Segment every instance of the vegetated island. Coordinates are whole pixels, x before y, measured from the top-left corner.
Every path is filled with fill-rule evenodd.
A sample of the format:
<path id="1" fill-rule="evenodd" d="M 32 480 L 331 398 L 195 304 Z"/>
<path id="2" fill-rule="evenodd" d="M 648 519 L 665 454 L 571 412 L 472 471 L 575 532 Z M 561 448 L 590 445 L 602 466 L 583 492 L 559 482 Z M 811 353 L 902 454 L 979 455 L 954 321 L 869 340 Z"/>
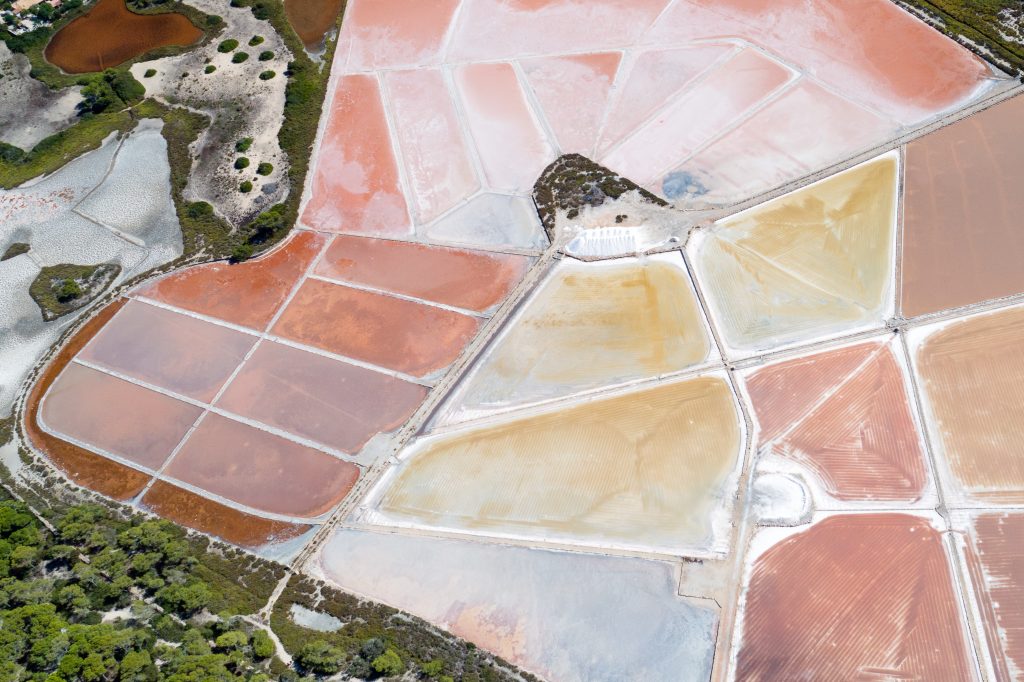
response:
<path id="1" fill-rule="evenodd" d="M 117 264 L 84 265 L 61 264 L 42 268 L 40 272 L 30 286 L 29 293 L 40 309 L 44 320 L 51 321 L 81 308 L 97 298 L 115 281 L 121 269 Z"/>

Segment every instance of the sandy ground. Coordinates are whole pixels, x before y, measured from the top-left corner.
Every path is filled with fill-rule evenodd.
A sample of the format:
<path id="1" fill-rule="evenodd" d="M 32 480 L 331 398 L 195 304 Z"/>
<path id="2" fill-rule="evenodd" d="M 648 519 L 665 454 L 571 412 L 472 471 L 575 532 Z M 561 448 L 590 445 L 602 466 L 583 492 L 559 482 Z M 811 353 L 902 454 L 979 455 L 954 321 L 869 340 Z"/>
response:
<path id="1" fill-rule="evenodd" d="M 225 29 L 207 45 L 182 55 L 134 64 L 130 71 L 146 88 L 147 94 L 169 103 L 183 105 L 211 116 L 214 122 L 192 147 L 194 165 L 185 193 L 187 199 L 207 201 L 232 224 L 237 225 L 285 198 L 288 190 L 284 175 L 287 169 L 286 158 L 278 144 L 277 135 L 282 123 L 286 79 L 284 75 L 291 54 L 270 24 L 256 19 L 248 8 L 233 8 L 215 0 L 191 0 L 190 4 L 207 13 L 223 16 Z M 233 167 L 236 157 L 235 142 L 248 137 L 255 141 L 245 155 L 252 164 L 241 172 Z M 219 53 L 216 46 L 230 37 L 238 40 L 239 46 L 233 53 Z M 271 162 L 275 170 L 266 178 L 255 174 L 260 162 Z M 236 52 L 246 52 L 250 59 L 238 65 L 231 62 Z M 241 193 L 238 188 L 245 179 L 255 185 L 250 193 Z M 268 69 L 278 74 L 268 81 L 259 80 L 259 74 Z M 258 55 L 267 50 L 274 52 L 274 59 L 259 62 Z M 263 36 L 266 40 L 256 47 L 247 43 L 255 35 Z M 214 73 L 204 74 L 207 63 L 216 66 Z M 144 75 L 150 68 L 158 73 L 146 79 Z"/>
<path id="2" fill-rule="evenodd" d="M 75 107 L 80 100 L 80 88 L 76 86 L 57 91 L 50 90 L 46 85 L 30 77 L 30 65 L 27 58 L 19 54 L 12 54 L 6 45 L 0 42 L 0 141 L 28 150 L 44 138 L 68 127 L 76 121 Z"/>
<path id="3" fill-rule="evenodd" d="M 159 121 L 143 121 L 123 143 L 111 135 L 100 148 L 80 157 L 53 174 L 11 191 L 0 191 L 0 252 L 15 242 L 27 242 L 32 247 L 28 253 L 0 262 L 0 385 L 0 415 L 8 414 L 24 376 L 73 321 L 91 305 L 47 323 L 27 291 L 42 267 L 64 263 L 88 264 L 117 263 L 123 270 L 113 286 L 175 258 L 182 252 L 181 234 L 170 197 L 168 160 Z M 137 178 L 145 188 L 130 205 L 107 200 L 107 195 L 123 186 L 126 174 Z"/>

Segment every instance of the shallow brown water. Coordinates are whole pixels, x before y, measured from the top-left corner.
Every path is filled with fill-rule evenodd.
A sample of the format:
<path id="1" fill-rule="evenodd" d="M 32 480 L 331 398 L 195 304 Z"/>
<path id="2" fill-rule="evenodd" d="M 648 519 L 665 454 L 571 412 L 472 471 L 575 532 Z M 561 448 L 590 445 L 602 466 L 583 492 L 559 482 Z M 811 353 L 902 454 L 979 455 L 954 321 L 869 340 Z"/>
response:
<path id="1" fill-rule="evenodd" d="M 285 0 L 284 7 L 289 22 L 308 50 L 313 51 L 319 50 L 327 33 L 334 25 L 339 13 L 345 7 L 345 0 Z"/>
<path id="2" fill-rule="evenodd" d="M 142 15 L 129 11 L 124 0 L 99 0 L 90 11 L 70 23 L 53 36 L 44 53 L 47 60 L 69 73 L 93 72 L 116 66 L 128 60 L 160 47 L 192 45 L 204 35 L 185 15 L 171 12 L 151 15 Z"/>

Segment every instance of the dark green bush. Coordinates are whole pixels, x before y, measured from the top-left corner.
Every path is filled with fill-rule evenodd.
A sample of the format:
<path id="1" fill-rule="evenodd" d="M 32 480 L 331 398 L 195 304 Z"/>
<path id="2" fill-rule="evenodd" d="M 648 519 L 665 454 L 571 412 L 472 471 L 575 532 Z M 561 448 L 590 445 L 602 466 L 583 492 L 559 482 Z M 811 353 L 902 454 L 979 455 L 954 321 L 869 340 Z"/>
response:
<path id="1" fill-rule="evenodd" d="M 157 73 L 155 69 L 150 68 L 145 71 L 144 76 L 146 78 L 150 78 L 156 75 L 156 73 Z"/>
<path id="2" fill-rule="evenodd" d="M 259 61 L 268 61 L 274 58 L 274 52 L 267 50 L 260 52 L 258 57 Z"/>
<path id="3" fill-rule="evenodd" d="M 264 81 L 272 79 L 276 76 L 276 72 L 272 70 L 267 70 L 259 73 L 259 79 Z"/>
<path id="4" fill-rule="evenodd" d="M 263 36 L 259 35 L 255 35 L 249 40 L 248 45 L 251 46 L 256 46 L 262 44 L 265 40 Z"/>
<path id="5" fill-rule="evenodd" d="M 238 52 L 233 55 L 232 59 L 232 63 L 242 63 L 246 61 L 249 57 L 248 53 L 242 52 Z"/>
<path id="6" fill-rule="evenodd" d="M 232 51 L 237 48 L 239 44 L 236 39 L 226 39 L 219 44 L 217 50 L 222 53 L 227 53 Z"/>
<path id="7" fill-rule="evenodd" d="M 205 67 L 204 72 L 204 73 L 208 74 L 212 73 L 216 70 L 216 66 L 212 65 L 214 64 L 210 64 Z"/>
<path id="8" fill-rule="evenodd" d="M 250 160 L 246 157 L 238 157 L 234 163 L 234 168 L 240 170 L 247 168 L 250 164 Z"/>
<path id="9" fill-rule="evenodd" d="M 272 173 L 274 168 L 272 164 L 268 162 L 261 162 L 258 166 L 256 171 L 258 175 L 264 176 L 268 176 Z"/>
<path id="10" fill-rule="evenodd" d="M 244 138 L 236 142 L 235 149 L 238 153 L 243 153 L 249 150 L 253 142 L 253 138 Z"/>
<path id="11" fill-rule="evenodd" d="M 243 193 L 248 193 L 252 191 L 253 187 L 253 183 L 247 180 L 242 182 L 239 186 L 239 191 Z"/>

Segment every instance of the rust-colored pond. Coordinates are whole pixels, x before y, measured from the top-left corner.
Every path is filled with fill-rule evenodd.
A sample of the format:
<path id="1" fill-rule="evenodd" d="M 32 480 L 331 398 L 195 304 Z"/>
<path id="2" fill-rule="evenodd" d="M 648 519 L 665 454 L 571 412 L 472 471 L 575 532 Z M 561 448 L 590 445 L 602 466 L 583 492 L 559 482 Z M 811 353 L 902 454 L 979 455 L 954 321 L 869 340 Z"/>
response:
<path id="1" fill-rule="evenodd" d="M 345 7 L 345 0 L 284 0 L 285 12 L 289 22 L 307 49 L 311 51 L 318 51 L 323 45 L 324 38 L 330 30 L 334 26 L 339 13 Z"/>
<path id="2" fill-rule="evenodd" d="M 200 40 L 203 34 L 185 15 L 172 12 L 146 15 L 136 14 L 128 9 L 124 0 L 99 0 L 92 9 L 63 28 L 51 39 L 44 52 L 47 60 L 69 73 L 83 73 L 99 71 L 112 67 L 157 48 L 171 46 L 188 46 Z"/>

